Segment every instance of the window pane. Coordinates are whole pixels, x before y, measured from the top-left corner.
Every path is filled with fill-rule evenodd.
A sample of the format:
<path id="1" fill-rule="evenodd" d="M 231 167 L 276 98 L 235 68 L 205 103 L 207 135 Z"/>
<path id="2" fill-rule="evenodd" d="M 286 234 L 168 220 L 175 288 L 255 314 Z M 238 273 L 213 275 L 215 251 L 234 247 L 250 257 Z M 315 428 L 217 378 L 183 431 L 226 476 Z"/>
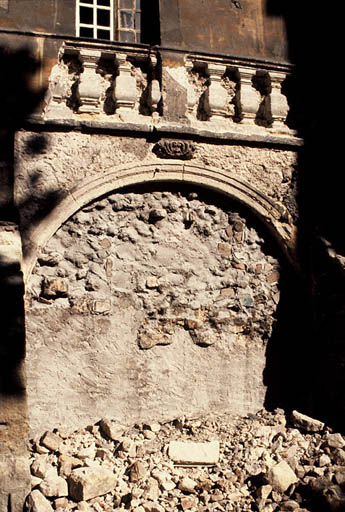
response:
<path id="1" fill-rule="evenodd" d="M 103 39 L 110 40 L 110 31 L 108 30 L 98 29 L 97 32 L 97 38 L 99 39 Z"/>
<path id="2" fill-rule="evenodd" d="M 105 6 L 110 7 L 110 0 L 97 0 L 97 5 L 101 6 Z"/>
<path id="3" fill-rule="evenodd" d="M 80 36 L 83 37 L 89 38 L 93 38 L 93 30 L 92 28 L 80 27 Z"/>
<path id="4" fill-rule="evenodd" d="M 129 11 L 120 11 L 120 26 L 123 28 L 134 28 L 134 26 L 133 13 Z"/>
<path id="5" fill-rule="evenodd" d="M 140 0 L 136 0 L 136 9 L 140 10 L 141 8 L 141 1 Z"/>
<path id="6" fill-rule="evenodd" d="M 133 7 L 133 0 L 120 0 L 120 7 L 125 8 L 127 8 L 132 9 Z"/>
<path id="7" fill-rule="evenodd" d="M 141 24 L 141 13 L 139 12 L 137 12 L 135 16 L 135 28 L 138 30 L 140 30 Z"/>
<path id="8" fill-rule="evenodd" d="M 134 33 L 130 31 L 120 31 L 120 42 L 127 42 L 131 43 L 136 41 L 135 40 Z"/>
<path id="9" fill-rule="evenodd" d="M 87 24 L 93 24 L 93 10 L 92 8 L 84 7 L 80 7 L 80 23 Z"/>
<path id="10" fill-rule="evenodd" d="M 98 9 L 97 12 L 97 25 L 105 26 L 109 27 L 110 25 L 110 11 L 108 10 Z"/>
<path id="11" fill-rule="evenodd" d="M 93 4 L 93 0 L 81 0 L 80 3 L 81 4 Z"/>

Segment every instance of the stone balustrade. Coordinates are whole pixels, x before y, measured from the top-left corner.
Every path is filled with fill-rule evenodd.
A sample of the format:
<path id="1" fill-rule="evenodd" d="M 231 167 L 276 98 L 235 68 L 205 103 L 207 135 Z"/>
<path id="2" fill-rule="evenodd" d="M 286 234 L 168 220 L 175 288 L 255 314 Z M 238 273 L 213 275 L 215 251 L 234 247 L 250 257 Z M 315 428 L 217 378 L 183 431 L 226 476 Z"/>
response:
<path id="1" fill-rule="evenodd" d="M 233 129 L 240 125 L 251 126 L 259 126 L 275 131 L 289 131 L 286 122 L 289 109 L 287 98 L 282 92 L 282 85 L 288 74 L 287 66 L 270 66 L 244 62 L 238 59 L 209 57 L 185 54 L 182 60 L 180 51 L 174 66 L 164 60 L 164 50 L 159 48 L 133 47 L 113 44 L 85 43 L 64 43 L 60 53 L 59 62 L 53 67 L 50 79 L 50 90 L 45 111 L 45 118 L 55 118 L 88 115 L 124 122 L 155 122 L 171 120 L 166 114 L 170 109 L 166 105 L 177 103 L 184 114 L 179 116 L 178 122 L 196 127 L 212 125 L 216 122 L 224 129 L 233 125 Z"/>

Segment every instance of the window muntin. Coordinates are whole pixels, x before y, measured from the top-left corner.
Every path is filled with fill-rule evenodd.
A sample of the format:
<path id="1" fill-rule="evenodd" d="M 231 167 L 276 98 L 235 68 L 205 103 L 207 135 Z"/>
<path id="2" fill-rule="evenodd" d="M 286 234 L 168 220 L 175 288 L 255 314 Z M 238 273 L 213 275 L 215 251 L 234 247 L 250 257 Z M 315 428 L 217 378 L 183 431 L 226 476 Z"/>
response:
<path id="1" fill-rule="evenodd" d="M 76 33 L 78 37 L 84 37 L 98 39 L 114 40 L 114 17 L 113 0 L 77 0 L 76 19 Z"/>

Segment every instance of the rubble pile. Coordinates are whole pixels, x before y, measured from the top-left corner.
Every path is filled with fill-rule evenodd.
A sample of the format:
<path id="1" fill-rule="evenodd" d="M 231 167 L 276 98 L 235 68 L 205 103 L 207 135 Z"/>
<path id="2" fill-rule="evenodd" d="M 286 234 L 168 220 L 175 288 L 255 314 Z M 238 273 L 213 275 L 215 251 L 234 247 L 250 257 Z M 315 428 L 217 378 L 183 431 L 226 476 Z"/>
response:
<path id="1" fill-rule="evenodd" d="M 281 409 L 272 412 L 262 411 L 246 417 L 223 415 L 187 419 L 182 417 L 166 423 L 136 424 L 129 427 L 111 419 L 103 419 L 98 423 L 73 433 L 61 428 L 31 441 L 31 460 L 32 490 L 27 499 L 26 508 L 27 512 L 45 512 L 71 510 L 90 512 L 125 510 L 141 512 L 187 511 L 194 512 L 229 511 L 288 512 L 345 511 L 345 438 L 339 433 L 335 433 L 321 422 L 294 411 L 288 418 Z"/>

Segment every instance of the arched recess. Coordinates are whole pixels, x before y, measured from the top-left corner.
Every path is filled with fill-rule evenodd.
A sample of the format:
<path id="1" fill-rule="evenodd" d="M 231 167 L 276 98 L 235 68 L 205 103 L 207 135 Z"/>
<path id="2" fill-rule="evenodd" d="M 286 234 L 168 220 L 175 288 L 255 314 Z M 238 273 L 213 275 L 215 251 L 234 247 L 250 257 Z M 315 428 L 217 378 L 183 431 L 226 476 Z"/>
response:
<path id="1" fill-rule="evenodd" d="M 212 190 L 237 201 L 251 210 L 255 216 L 263 222 L 279 245 L 290 264 L 295 262 L 294 251 L 295 228 L 286 222 L 286 212 L 284 206 L 275 202 L 250 184 L 231 173 L 231 171 L 176 160 L 168 163 L 150 163 L 140 164 L 136 163 L 118 166 L 99 176 L 94 176 L 75 185 L 58 205 L 37 225 L 31 228 L 27 235 L 24 245 L 25 249 L 22 267 L 26 283 L 35 264 L 38 253 L 65 221 L 81 208 L 96 199 L 127 186 L 147 183 L 172 182 L 178 182 L 198 185 Z"/>

